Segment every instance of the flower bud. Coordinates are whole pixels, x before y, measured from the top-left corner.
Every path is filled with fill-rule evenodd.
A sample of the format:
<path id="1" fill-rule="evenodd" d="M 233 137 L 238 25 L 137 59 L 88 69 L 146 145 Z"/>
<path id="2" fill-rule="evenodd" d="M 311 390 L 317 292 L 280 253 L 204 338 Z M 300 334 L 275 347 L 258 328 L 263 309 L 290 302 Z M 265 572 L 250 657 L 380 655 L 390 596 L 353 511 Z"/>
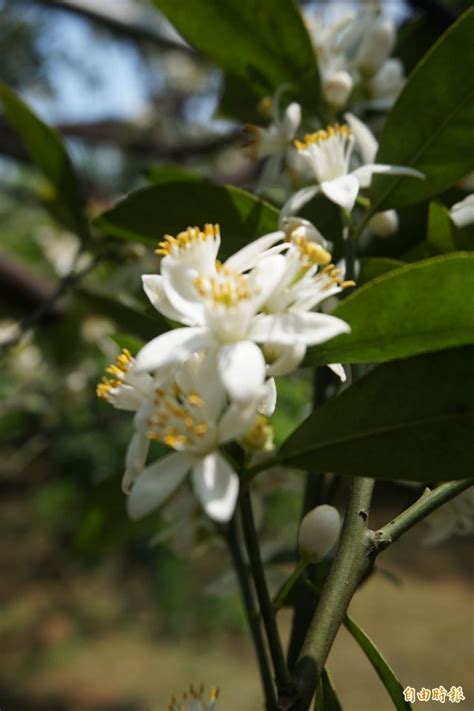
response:
<path id="1" fill-rule="evenodd" d="M 387 210 L 387 211 L 375 213 L 369 221 L 367 226 L 377 236 L 384 238 L 388 237 L 395 233 L 398 229 L 399 223 L 398 216 L 395 210 Z"/>
<path id="2" fill-rule="evenodd" d="M 378 71 L 390 54 L 394 46 L 396 38 L 396 33 L 394 25 L 391 20 L 382 18 L 377 18 L 368 29 L 365 34 L 355 59 L 356 66 L 362 71 L 370 75 L 374 74 Z"/>
<path id="3" fill-rule="evenodd" d="M 329 105 L 337 109 L 341 108 L 346 104 L 353 89 L 353 81 L 350 75 L 345 71 L 336 71 L 324 79 L 323 84 L 323 93 L 326 100 Z"/>
<path id="4" fill-rule="evenodd" d="M 341 519 L 337 509 L 329 505 L 320 505 L 315 508 L 306 514 L 302 521 L 298 536 L 298 545 L 300 554 L 302 558 L 308 559 L 313 562 L 317 562 L 323 559 L 331 550 L 334 546 L 339 536 L 341 525 Z"/>
<path id="5" fill-rule="evenodd" d="M 385 62 L 377 73 L 372 77 L 368 83 L 368 89 L 373 99 L 383 98 L 394 99 L 399 94 L 404 83 L 404 70 L 403 65 L 399 59 L 395 58 L 390 58 Z"/>

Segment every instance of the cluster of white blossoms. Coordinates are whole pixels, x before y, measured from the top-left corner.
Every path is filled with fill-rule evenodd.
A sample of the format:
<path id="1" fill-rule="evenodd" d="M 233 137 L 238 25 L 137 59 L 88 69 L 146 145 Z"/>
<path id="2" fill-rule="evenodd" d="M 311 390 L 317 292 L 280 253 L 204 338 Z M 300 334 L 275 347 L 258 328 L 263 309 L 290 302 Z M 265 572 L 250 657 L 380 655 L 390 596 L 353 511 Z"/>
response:
<path id="1" fill-rule="evenodd" d="M 271 431 L 265 419 L 273 413 L 276 402 L 275 377 L 291 372 L 301 364 L 308 346 L 315 346 L 350 330 L 347 323 L 331 315 L 314 311 L 320 302 L 354 283 L 344 281 L 341 270 L 330 263 L 330 255 L 318 237 L 317 231 L 298 220 L 288 220 L 286 228 L 264 236 L 247 245 L 224 262 L 217 259 L 221 239 L 218 225 L 189 228 L 175 236 L 166 235 L 156 252 L 161 256 L 160 273 L 142 276 L 144 289 L 153 306 L 164 316 L 183 325 L 158 336 L 145 345 L 134 358 L 125 350 L 107 370 L 107 374 L 97 388 L 97 394 L 118 408 L 134 412 L 134 432 L 127 451 L 123 487 L 128 495 L 128 512 L 133 519 L 140 518 L 168 501 L 189 475 L 195 494 L 207 515 L 215 521 L 228 522 L 233 514 L 239 490 L 239 478 L 233 463 L 221 447 L 236 440 L 249 452 L 266 451 L 271 441 Z M 171 452 L 156 461 L 146 464 L 152 439 L 168 446 Z M 340 365 L 332 368 L 343 377 Z"/>
<path id="2" fill-rule="evenodd" d="M 344 108 L 350 99 L 352 103 L 362 103 L 372 108 L 383 109 L 389 108 L 399 94 L 404 82 L 404 73 L 403 66 L 399 59 L 390 57 L 396 42 L 396 29 L 392 20 L 373 11 L 365 10 L 356 14 L 348 14 L 329 25 L 316 15 L 306 17 L 306 24 L 316 52 L 321 78 L 323 95 L 328 104 L 336 110 Z"/>

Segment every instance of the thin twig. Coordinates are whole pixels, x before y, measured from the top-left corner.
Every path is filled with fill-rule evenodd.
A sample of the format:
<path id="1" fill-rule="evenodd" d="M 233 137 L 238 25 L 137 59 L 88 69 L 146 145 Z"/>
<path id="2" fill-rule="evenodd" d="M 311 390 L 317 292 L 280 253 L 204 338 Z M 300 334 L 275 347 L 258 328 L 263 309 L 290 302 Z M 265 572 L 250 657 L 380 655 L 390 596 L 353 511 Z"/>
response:
<path id="1" fill-rule="evenodd" d="M 444 483 L 432 490 L 427 489 L 417 501 L 387 524 L 377 531 L 375 535 L 377 540 L 378 551 L 384 550 L 390 545 L 398 540 L 398 538 L 419 522 L 424 519 L 435 510 L 469 488 L 474 485 L 474 479 L 464 480 Z"/>
<path id="2" fill-rule="evenodd" d="M 254 600 L 254 594 L 250 582 L 247 567 L 242 553 L 234 519 L 222 532 L 229 550 L 239 582 L 246 615 L 255 649 L 265 701 L 267 711 L 273 711 L 276 707 L 276 700 L 271 671 L 261 627 L 260 616 Z"/>
<path id="3" fill-rule="evenodd" d="M 275 617 L 275 612 L 272 605 L 265 578 L 264 570 L 260 554 L 257 531 L 255 525 L 250 498 L 250 493 L 248 487 L 244 487 L 239 500 L 243 531 L 251 573 L 260 607 L 260 612 L 267 639 L 275 676 L 275 681 L 279 698 L 293 694 L 293 688 L 287 668 Z"/>

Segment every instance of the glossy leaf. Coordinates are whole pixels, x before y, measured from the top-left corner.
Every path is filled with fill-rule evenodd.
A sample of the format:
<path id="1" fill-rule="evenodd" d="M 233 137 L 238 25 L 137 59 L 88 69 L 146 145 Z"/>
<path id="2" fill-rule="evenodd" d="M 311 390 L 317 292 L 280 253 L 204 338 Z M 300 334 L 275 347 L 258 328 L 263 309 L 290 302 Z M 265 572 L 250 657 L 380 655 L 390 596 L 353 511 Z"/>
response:
<path id="1" fill-rule="evenodd" d="M 474 421 L 474 398 L 468 384 L 472 379 L 472 365 L 474 361 L 474 346 L 448 350 L 381 365 L 311 414 L 283 444 L 274 461 L 282 465 L 314 471 L 330 471 L 334 473 L 394 480 L 433 481 L 466 478 L 466 473 L 474 471 L 474 446 L 472 436 Z"/>
<path id="2" fill-rule="evenodd" d="M 371 640 L 361 628 L 350 616 L 346 615 L 344 621 L 344 625 L 364 652 L 383 684 L 393 703 L 396 711 L 408 711 L 413 707 L 404 699 L 403 692 L 403 687 L 386 660 Z"/>
<path id="3" fill-rule="evenodd" d="M 321 364 L 337 362 L 365 363 L 386 361 L 474 342 L 474 293 L 470 286 L 474 281 L 474 254 L 458 252 L 407 265 L 374 279 L 345 299 L 337 306 L 333 313 L 350 324 L 352 333 L 342 335 L 308 352 L 305 364 Z"/>
<path id="4" fill-rule="evenodd" d="M 139 190 L 131 193 L 113 208 L 99 217 L 95 222 L 96 227 L 107 234 L 141 242 L 154 248 L 166 233 L 174 235 L 190 226 L 198 225 L 202 227 L 205 223 L 220 223 L 222 238 L 222 254 L 227 255 L 258 237 L 278 228 L 278 211 L 268 203 L 240 189 L 229 186 L 218 186 L 205 179 L 191 178 L 183 180 L 172 180 Z"/>
<path id="5" fill-rule="evenodd" d="M 154 4 L 161 10 L 186 40 L 235 77 L 239 77 L 246 84 L 259 96 L 272 95 L 281 85 L 290 84 L 296 98 L 302 103 L 314 109 L 318 100 L 319 75 L 314 51 L 297 4 L 292 0 L 241 0 L 237 3 L 233 0 L 194 0 L 191 9 L 188 3 L 174 0 L 154 0 Z"/>
<path id="6" fill-rule="evenodd" d="M 427 178 L 423 181 L 404 177 L 391 178 L 378 176 L 374 179 L 370 194 L 374 211 L 416 203 L 439 193 L 472 170 L 474 105 L 474 8 L 452 25 L 421 61 L 410 75 L 400 96 L 387 118 L 380 140 L 377 162 L 410 166 L 423 172 Z"/>
<path id="7" fill-rule="evenodd" d="M 50 191 L 44 196 L 45 202 L 50 204 L 52 211 L 59 221 L 83 238 L 89 237 L 87 222 L 84 212 L 84 203 L 81 194 L 77 177 L 59 133 L 47 125 L 35 115 L 32 111 L 16 94 L 0 82 L 0 100 L 3 105 L 6 118 L 11 126 L 19 136 L 32 161 L 48 180 Z"/>
<path id="8" fill-rule="evenodd" d="M 403 262 L 399 260 L 383 257 L 369 257 L 360 259 L 360 266 L 357 281 L 358 287 L 376 278 L 403 266 L 405 266 Z"/>

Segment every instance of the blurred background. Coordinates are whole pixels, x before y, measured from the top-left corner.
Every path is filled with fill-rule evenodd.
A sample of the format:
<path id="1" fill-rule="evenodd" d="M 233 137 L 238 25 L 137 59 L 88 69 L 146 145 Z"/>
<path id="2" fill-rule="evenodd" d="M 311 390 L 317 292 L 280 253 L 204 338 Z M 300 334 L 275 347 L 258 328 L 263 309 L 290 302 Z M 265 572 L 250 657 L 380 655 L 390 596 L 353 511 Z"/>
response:
<path id="1" fill-rule="evenodd" d="M 221 687 L 220 710 L 251 711 L 260 708 L 260 692 L 242 610 L 225 548 L 199 515 L 184 518 L 187 502 L 176 500 L 170 510 L 133 524 L 127 520 L 120 484 L 124 455 L 131 430 L 131 418 L 96 399 L 94 386 L 117 351 L 117 332 L 126 333 L 131 320 L 150 317 L 140 287 L 140 273 L 156 270 L 156 257 L 141 244 L 112 244 L 108 257 L 41 316 L 41 310 L 77 258 L 78 240 L 54 219 L 44 184 L 5 119 L 0 115 L 0 344 L 4 344 L 0 374 L 0 706 L 3 711 L 158 711 L 191 683 Z M 0 0 L 0 77 L 64 136 L 93 216 L 164 169 L 192 170 L 251 190 L 258 168 L 241 149 L 241 120 L 254 119 L 257 110 L 222 73 L 189 47 L 147 0 Z M 473 557 L 468 537 L 452 537 L 433 547 L 422 544 L 428 528 L 421 526 L 382 556 L 378 569 L 353 600 L 351 612 L 385 654 L 405 686 L 463 686 L 467 701 L 460 708 L 473 708 L 474 617 L 472 601 Z M 301 476 L 295 473 L 260 483 L 258 493 L 261 533 L 272 585 L 277 587 L 290 569 L 302 492 Z M 398 49 L 407 73 L 468 2 L 391 2 L 382 7 L 400 26 Z M 384 711 L 392 705 L 355 643 L 342 630 L 328 662 L 346 710 Z M 280 442 L 307 413 L 311 399 L 311 375 L 305 371 L 281 384 L 275 438 Z M 380 524 L 416 498 L 417 490 L 380 484 L 374 508 L 374 525 Z M 305 3 L 305 8 L 332 18 L 354 7 L 354 3 Z M 15 346 L 18 320 L 40 313 L 36 328 Z M 281 612 L 282 627 L 288 634 L 291 614 Z M 346 488 L 343 482 L 334 499 L 343 506 Z M 90 255 L 81 256 L 86 271 Z M 417 43 L 406 41 L 416 31 Z"/>

